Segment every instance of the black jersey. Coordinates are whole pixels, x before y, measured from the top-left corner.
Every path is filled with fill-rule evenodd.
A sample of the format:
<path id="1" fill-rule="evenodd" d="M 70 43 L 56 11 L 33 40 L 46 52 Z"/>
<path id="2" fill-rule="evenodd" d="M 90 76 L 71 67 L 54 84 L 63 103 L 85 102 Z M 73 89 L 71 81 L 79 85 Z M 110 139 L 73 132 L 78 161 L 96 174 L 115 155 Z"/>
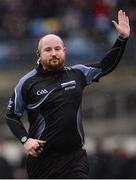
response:
<path id="1" fill-rule="evenodd" d="M 76 65 L 72 67 L 65 67 L 58 71 L 49 71 L 43 70 L 41 64 L 38 68 L 33 70 L 23 77 L 19 82 L 15 89 L 14 97 L 10 100 L 12 103 L 12 107 L 15 115 L 19 117 L 22 116 L 24 109 L 27 111 L 29 123 L 30 123 L 29 133 L 29 137 L 36 139 L 46 140 L 46 149 L 50 148 L 57 150 L 63 150 L 63 148 L 72 148 L 81 147 L 84 143 L 84 138 L 82 125 L 81 120 L 81 112 L 80 110 L 83 90 L 86 85 L 91 83 L 93 79 L 101 73 L 101 69 L 97 68 L 87 67 L 83 65 Z"/>
<path id="2" fill-rule="evenodd" d="M 90 65 L 87 66 L 80 64 L 69 67 L 64 67 L 58 71 L 52 71 L 44 70 L 41 64 L 27 74 L 19 81 L 9 102 L 7 114 L 6 118 L 9 126 L 18 139 L 23 143 L 25 137 L 29 137 L 37 139 L 46 140 L 46 151 L 50 150 L 55 151 L 61 151 L 70 150 L 82 147 L 84 143 L 84 134 L 83 130 L 81 114 L 81 110 L 82 96 L 84 88 L 94 82 L 99 80 L 99 78 L 107 74 L 113 70 L 119 62 L 124 51 L 125 46 L 127 39 L 123 39 L 118 38 L 111 50 L 110 50 L 98 64 Z M 20 119 L 23 114 L 24 110 L 27 112 L 28 118 L 29 124 L 30 122 L 29 132 L 27 133 Z"/>

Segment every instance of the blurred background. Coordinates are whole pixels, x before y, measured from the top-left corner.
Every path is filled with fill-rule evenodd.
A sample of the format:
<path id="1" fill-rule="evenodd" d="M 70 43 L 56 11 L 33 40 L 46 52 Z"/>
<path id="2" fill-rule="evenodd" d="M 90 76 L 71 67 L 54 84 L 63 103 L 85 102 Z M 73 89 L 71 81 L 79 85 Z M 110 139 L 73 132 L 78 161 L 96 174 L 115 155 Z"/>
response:
<path id="1" fill-rule="evenodd" d="M 69 65 L 80 63 L 84 64 L 97 62 L 102 59 L 104 55 L 112 46 L 117 37 L 117 34 L 111 22 L 113 19 L 117 21 L 117 11 L 121 9 L 125 10 L 130 18 L 131 32 L 131 36 L 129 40 L 124 54 L 122 60 L 114 72 L 101 79 L 99 83 L 95 83 L 91 86 L 85 89 L 83 101 L 83 115 L 86 140 L 85 148 L 87 149 L 90 166 L 90 171 L 89 178 L 136 178 L 136 109 L 136 66 L 136 50 L 135 46 L 136 42 L 136 0 L 128 0 L 124 1 L 120 0 L 27 0 L 0 0 L 0 89 L 0 178 L 27 178 L 25 167 L 25 163 L 26 157 L 22 146 L 11 133 L 7 126 L 4 118 L 9 99 L 18 81 L 23 75 L 36 66 L 37 59 L 35 54 L 38 40 L 43 36 L 49 33 L 55 33 L 63 38 L 67 49 L 67 57 L 66 64 Z M 26 114 L 22 120 L 28 129 L 28 124 L 26 120 Z"/>

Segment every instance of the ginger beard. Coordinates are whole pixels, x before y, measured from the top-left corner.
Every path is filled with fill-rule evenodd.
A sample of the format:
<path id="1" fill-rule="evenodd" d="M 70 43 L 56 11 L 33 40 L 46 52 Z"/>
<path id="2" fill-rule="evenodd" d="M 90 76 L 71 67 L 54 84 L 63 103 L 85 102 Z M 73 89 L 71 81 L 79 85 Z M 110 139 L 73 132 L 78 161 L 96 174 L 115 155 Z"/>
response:
<path id="1" fill-rule="evenodd" d="M 49 61 L 44 61 L 44 63 L 41 59 L 41 63 L 43 66 L 44 67 L 46 68 L 44 69 L 56 71 L 60 69 L 64 66 L 64 59 L 59 58 L 55 57 L 54 58 L 47 60 Z"/>

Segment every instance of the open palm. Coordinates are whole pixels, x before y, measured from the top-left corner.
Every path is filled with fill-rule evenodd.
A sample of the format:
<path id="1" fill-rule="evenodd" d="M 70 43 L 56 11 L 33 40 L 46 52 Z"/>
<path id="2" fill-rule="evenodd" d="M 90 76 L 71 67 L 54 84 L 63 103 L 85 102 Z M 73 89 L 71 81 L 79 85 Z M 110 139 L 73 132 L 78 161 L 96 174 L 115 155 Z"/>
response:
<path id="1" fill-rule="evenodd" d="M 125 38 L 129 37 L 130 33 L 130 28 L 128 15 L 127 17 L 126 14 L 124 11 L 120 10 L 118 12 L 118 22 L 114 21 L 112 21 L 120 37 L 121 36 Z"/>

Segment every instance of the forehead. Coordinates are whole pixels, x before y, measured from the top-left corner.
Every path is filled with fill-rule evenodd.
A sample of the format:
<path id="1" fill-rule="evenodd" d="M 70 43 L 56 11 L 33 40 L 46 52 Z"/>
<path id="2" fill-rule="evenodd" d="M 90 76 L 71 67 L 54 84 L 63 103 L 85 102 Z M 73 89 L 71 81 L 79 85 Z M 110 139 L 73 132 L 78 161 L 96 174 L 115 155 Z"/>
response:
<path id="1" fill-rule="evenodd" d="M 63 42 L 60 38 L 56 37 L 44 37 L 46 38 L 42 38 L 39 43 L 39 47 L 40 49 L 44 47 L 44 48 L 47 47 L 52 47 L 61 46 L 62 47 L 63 46 Z"/>

